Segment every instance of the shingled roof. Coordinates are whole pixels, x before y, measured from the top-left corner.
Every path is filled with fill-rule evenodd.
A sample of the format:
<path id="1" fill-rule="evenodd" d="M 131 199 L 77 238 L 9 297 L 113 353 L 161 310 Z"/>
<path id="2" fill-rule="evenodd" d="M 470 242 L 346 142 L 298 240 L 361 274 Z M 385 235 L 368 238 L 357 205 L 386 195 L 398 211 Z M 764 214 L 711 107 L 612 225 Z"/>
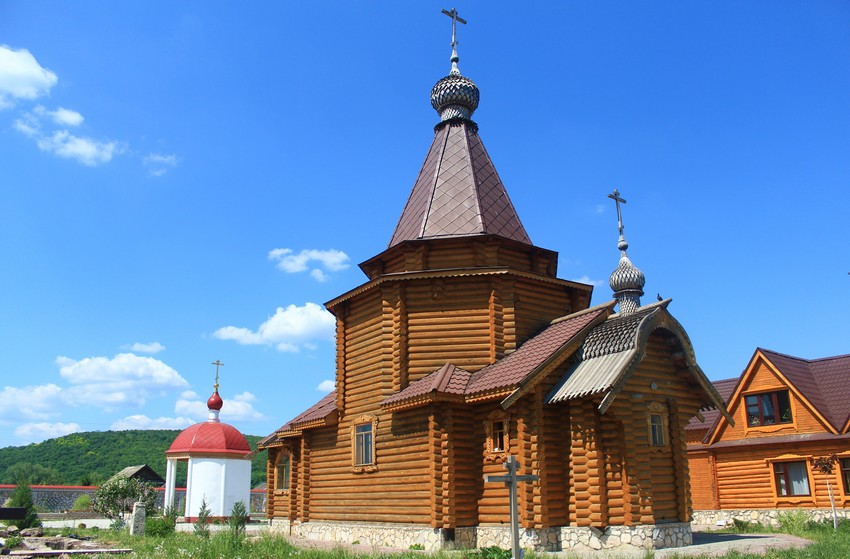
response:
<path id="1" fill-rule="evenodd" d="M 847 386 L 850 382 L 850 355 L 843 355 L 811 360 L 804 359 L 761 348 L 757 349 L 765 358 L 777 368 L 837 431 L 841 431 L 850 418 L 850 391 Z"/>
<path id="2" fill-rule="evenodd" d="M 487 152 L 477 133 L 477 126 L 466 118 L 439 123 L 433 141 L 390 242 L 390 247 L 409 240 L 491 234 L 531 245 L 531 241 L 518 216 Z"/>
<path id="3" fill-rule="evenodd" d="M 441 395 L 452 395 L 462 397 L 469 382 L 471 373 L 455 366 L 450 363 L 446 363 L 441 368 L 414 382 L 404 389 L 384 400 L 381 405 L 388 408 L 397 408 L 419 402 L 431 401 Z"/>

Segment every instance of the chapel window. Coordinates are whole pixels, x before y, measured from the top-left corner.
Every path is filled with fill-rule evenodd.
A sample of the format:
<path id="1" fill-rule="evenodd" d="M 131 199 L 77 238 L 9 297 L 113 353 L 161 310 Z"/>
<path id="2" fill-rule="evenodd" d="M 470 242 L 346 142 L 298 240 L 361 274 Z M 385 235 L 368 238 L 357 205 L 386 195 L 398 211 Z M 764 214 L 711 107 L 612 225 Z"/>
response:
<path id="1" fill-rule="evenodd" d="M 288 490 L 290 486 L 291 463 L 288 455 L 283 455 L 280 459 L 276 467 L 275 478 L 275 488 L 279 490 Z"/>
<path id="2" fill-rule="evenodd" d="M 505 422 L 503 419 L 498 421 L 493 421 L 491 425 L 491 448 L 492 452 L 506 452 L 507 435 Z"/>
<path id="3" fill-rule="evenodd" d="M 651 402 L 647 407 L 647 433 L 649 445 L 653 447 L 666 447 L 668 443 L 668 411 L 666 405 L 660 402 Z"/>
<path id="4" fill-rule="evenodd" d="M 487 415 L 484 422 L 486 438 L 486 456 L 491 460 L 501 461 L 506 457 L 510 446 L 509 417 L 504 411 L 499 410 L 495 410 Z"/>
<path id="5" fill-rule="evenodd" d="M 361 416 L 356 419 L 352 431 L 352 454 L 355 470 L 361 472 L 374 471 L 375 467 L 375 418 L 368 416 Z"/>
<path id="6" fill-rule="evenodd" d="M 789 393 L 787 390 L 778 391 L 765 393 L 748 395 L 744 397 L 745 402 L 748 426 L 759 426 L 776 424 L 781 423 L 789 423 L 793 421 Z"/>
<path id="7" fill-rule="evenodd" d="M 795 461 L 793 462 L 777 462 L 773 464 L 777 495 L 782 496 L 805 496 L 810 494 L 807 466 L 805 461 Z"/>

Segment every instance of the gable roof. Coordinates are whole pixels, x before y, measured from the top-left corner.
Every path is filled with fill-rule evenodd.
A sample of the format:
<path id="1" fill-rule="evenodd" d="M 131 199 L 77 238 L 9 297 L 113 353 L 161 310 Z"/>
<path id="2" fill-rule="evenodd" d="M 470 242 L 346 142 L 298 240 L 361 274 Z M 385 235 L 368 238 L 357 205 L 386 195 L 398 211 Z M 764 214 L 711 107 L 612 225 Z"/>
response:
<path id="1" fill-rule="evenodd" d="M 438 399 L 440 395 L 453 395 L 462 398 L 471 376 L 469 372 L 457 367 L 450 363 L 446 363 L 439 369 L 412 383 L 402 390 L 386 399 L 381 403 L 381 407 L 396 408 L 406 407 L 412 404 L 425 403 Z"/>
<path id="2" fill-rule="evenodd" d="M 161 485 L 165 484 L 165 480 L 149 466 L 145 464 L 139 465 L 125 467 L 110 478 L 109 481 L 111 481 L 121 477 L 129 479 L 135 478 L 146 482 L 153 483 L 157 485 Z"/>
<path id="3" fill-rule="evenodd" d="M 477 126 L 469 120 L 457 119 L 441 123 L 436 127 L 435 136 L 389 244 L 390 247 L 409 240 L 489 234 L 500 236 L 530 245 L 531 241 L 514 208 L 487 152 L 477 133 Z"/>
<path id="4" fill-rule="evenodd" d="M 725 408 L 723 400 L 696 362 L 692 346 L 685 331 L 666 309 L 670 298 L 641 308 L 629 315 L 612 315 L 604 322 L 592 329 L 585 339 L 579 352 L 579 361 L 569 368 L 547 397 L 546 403 L 556 403 L 584 397 L 605 394 L 598 408 L 603 414 L 625 385 L 632 372 L 643 359 L 648 336 L 656 329 L 663 328 L 672 333 L 681 343 L 688 369 L 708 397 L 709 403 L 706 408 L 714 407 L 734 423 Z"/>

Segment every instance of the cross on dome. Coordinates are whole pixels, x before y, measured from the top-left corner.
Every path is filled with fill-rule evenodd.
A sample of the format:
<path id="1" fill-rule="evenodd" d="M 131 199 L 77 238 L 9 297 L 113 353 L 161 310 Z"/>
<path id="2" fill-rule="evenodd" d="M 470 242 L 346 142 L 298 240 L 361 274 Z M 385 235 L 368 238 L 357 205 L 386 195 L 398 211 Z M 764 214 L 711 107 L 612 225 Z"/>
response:
<path id="1" fill-rule="evenodd" d="M 627 254 L 628 245 L 623 232 L 624 228 L 622 220 L 621 205 L 626 203 L 625 199 L 621 197 L 619 191 L 615 189 L 608 197 L 614 200 L 617 209 L 618 229 L 619 234 L 618 247 L 621 253 L 619 264 L 609 278 L 609 284 L 619 305 L 619 313 L 623 315 L 633 314 L 641 306 L 640 298 L 644 293 L 645 277 L 642 271 L 633 265 Z"/>

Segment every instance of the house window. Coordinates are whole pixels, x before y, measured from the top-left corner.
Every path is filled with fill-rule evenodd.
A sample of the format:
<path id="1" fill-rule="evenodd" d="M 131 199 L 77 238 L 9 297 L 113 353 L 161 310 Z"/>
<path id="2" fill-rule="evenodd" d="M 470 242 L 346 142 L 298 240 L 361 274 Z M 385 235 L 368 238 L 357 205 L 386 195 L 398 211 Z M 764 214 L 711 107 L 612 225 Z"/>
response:
<path id="1" fill-rule="evenodd" d="M 486 416 L 484 424 L 486 433 L 486 449 L 485 458 L 493 461 L 502 461 L 506 458 L 510 445 L 509 418 L 507 414 L 500 410 L 495 410 Z"/>
<path id="2" fill-rule="evenodd" d="M 279 490 L 288 490 L 290 487 L 290 481 L 291 465 L 289 455 L 283 455 L 276 466 L 275 488 Z"/>
<path id="3" fill-rule="evenodd" d="M 786 389 L 782 391 L 749 395 L 745 396 L 745 402 L 748 426 L 758 426 L 792 422 L 792 416 L 789 393 Z"/>
<path id="4" fill-rule="evenodd" d="M 808 476 L 807 469 L 805 460 L 796 462 L 779 462 L 773 463 L 777 494 L 780 496 L 801 496 L 810 495 Z"/>
<path id="5" fill-rule="evenodd" d="M 651 446 L 666 446 L 666 439 L 664 429 L 663 415 L 654 413 L 649 415 L 649 434 Z"/>
<path id="6" fill-rule="evenodd" d="M 840 472 L 843 483 L 844 490 L 845 494 L 850 494 L 850 458 L 841 458 L 840 461 Z"/>

